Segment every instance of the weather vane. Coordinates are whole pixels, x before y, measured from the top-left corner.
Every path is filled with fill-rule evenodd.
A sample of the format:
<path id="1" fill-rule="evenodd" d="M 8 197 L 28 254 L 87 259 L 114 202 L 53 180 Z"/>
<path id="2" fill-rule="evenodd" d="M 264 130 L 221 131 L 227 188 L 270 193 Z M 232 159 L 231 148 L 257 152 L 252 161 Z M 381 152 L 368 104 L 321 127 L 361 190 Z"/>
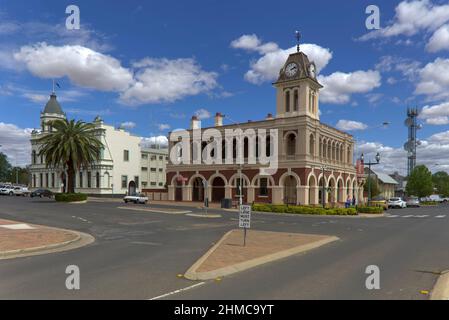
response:
<path id="1" fill-rule="evenodd" d="M 300 45 L 301 33 L 299 31 L 295 31 L 295 35 L 297 42 L 297 52 L 301 51 L 300 50 Z"/>

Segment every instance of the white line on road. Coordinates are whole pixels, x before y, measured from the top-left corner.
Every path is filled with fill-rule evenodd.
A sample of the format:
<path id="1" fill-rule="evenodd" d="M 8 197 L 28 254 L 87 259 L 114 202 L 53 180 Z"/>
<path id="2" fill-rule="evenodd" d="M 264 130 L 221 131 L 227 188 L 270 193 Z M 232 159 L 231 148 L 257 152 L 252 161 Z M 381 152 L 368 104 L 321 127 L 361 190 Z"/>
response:
<path id="1" fill-rule="evenodd" d="M 173 291 L 156 297 L 149 299 L 150 300 L 155 300 L 159 299 L 172 295 L 186 291 L 194 288 L 197 287 L 201 286 L 205 284 L 205 282 L 201 282 L 194 285 L 184 288 Z"/>
<path id="2" fill-rule="evenodd" d="M 415 217 L 420 218 L 430 217 L 428 216 L 430 215 L 418 215 Z"/>
<path id="3" fill-rule="evenodd" d="M 400 217 L 405 218 L 413 217 L 413 215 L 405 215 Z"/>
<path id="4" fill-rule="evenodd" d="M 435 216 L 435 218 L 444 218 L 447 216 L 445 215 L 437 215 L 439 216 Z"/>
<path id="5" fill-rule="evenodd" d="M 389 215 L 386 217 L 391 218 L 395 218 L 399 216 L 397 215 Z"/>

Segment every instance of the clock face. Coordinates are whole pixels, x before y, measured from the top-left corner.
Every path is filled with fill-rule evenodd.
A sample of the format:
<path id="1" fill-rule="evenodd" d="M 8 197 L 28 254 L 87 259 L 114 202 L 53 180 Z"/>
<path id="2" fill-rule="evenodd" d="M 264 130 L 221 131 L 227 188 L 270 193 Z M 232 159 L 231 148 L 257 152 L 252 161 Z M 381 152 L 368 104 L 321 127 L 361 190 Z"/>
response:
<path id="1" fill-rule="evenodd" d="M 311 77 L 314 78 L 316 77 L 316 72 L 315 65 L 311 64 L 309 68 L 309 72 Z"/>
<path id="2" fill-rule="evenodd" d="M 290 63 L 286 66 L 285 70 L 285 74 L 289 77 L 291 77 L 297 74 L 298 70 L 298 65 L 295 63 Z"/>

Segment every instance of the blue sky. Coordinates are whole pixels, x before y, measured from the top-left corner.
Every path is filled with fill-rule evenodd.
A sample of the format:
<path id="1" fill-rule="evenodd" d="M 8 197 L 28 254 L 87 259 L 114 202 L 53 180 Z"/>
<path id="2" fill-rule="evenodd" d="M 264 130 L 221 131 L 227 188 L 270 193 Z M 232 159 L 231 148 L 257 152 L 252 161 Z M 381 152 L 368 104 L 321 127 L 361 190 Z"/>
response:
<path id="1" fill-rule="evenodd" d="M 203 118 L 203 126 L 212 125 L 215 112 L 220 111 L 236 121 L 256 120 L 275 110 L 275 91 L 271 85 L 284 57 L 295 44 L 294 31 L 301 30 L 304 51 L 321 66 L 319 81 L 325 86 L 320 99 L 321 121 L 348 131 L 357 138 L 359 152 L 372 153 L 379 149 L 384 155 L 384 171 L 403 170 L 406 164 L 402 147 L 407 135 L 404 120 L 407 106 L 427 107 L 420 120 L 424 127 L 418 135 L 424 141 L 419 150 L 418 161 L 442 169 L 449 169 L 449 103 L 449 6 L 446 1 L 379 1 L 205 1 L 17 1 L 2 1 L 0 6 L 0 101 L 2 108 L 0 116 L 0 149 L 23 164 L 29 160 L 26 143 L 30 128 L 38 127 L 39 114 L 51 90 L 51 79 L 55 78 L 62 87 L 56 91 L 67 116 L 89 120 L 99 113 L 110 124 L 123 125 L 135 134 L 144 137 L 165 135 L 171 130 L 188 126 L 190 117 L 197 111 Z M 65 30 L 66 6 L 74 3 L 80 8 L 81 30 Z M 366 7 L 371 4 L 379 6 L 381 29 L 373 32 L 366 29 Z M 379 127 L 384 120 L 391 123 L 387 129 Z"/>

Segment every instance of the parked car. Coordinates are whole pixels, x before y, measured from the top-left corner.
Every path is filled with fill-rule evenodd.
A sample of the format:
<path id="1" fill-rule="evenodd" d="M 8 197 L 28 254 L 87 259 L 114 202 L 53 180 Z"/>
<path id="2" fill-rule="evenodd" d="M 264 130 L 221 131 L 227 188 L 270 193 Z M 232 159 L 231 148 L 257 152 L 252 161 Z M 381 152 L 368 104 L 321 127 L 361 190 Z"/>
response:
<path id="1" fill-rule="evenodd" d="M 388 200 L 388 207 L 391 208 L 406 208 L 407 206 L 406 202 L 401 199 L 403 198 L 397 197 L 393 197 Z"/>
<path id="2" fill-rule="evenodd" d="M 14 194 L 13 189 L 14 187 L 11 185 L 5 185 L 7 186 L 2 186 L 4 187 L 0 189 L 0 194 L 5 195 L 12 195 Z"/>
<path id="3" fill-rule="evenodd" d="M 30 192 L 27 187 L 23 187 L 17 186 L 19 187 L 14 187 L 13 191 L 14 195 L 19 196 L 27 196 L 31 193 Z"/>
<path id="4" fill-rule="evenodd" d="M 40 197 L 40 198 L 44 197 L 53 198 L 54 194 L 50 190 L 44 189 L 38 189 L 30 193 L 30 197 Z"/>
<path id="5" fill-rule="evenodd" d="M 432 196 L 431 194 L 428 198 L 428 201 L 431 201 L 440 203 L 444 201 L 442 197 L 439 196 L 441 195 L 434 194 Z"/>
<path id="6" fill-rule="evenodd" d="M 386 199 L 382 196 L 376 196 L 371 199 L 370 205 L 373 206 L 377 207 L 381 207 L 385 210 L 389 209 L 388 208 L 388 205 Z"/>
<path id="7" fill-rule="evenodd" d="M 406 202 L 407 207 L 420 207 L 420 201 L 418 197 L 412 197 L 414 196 L 410 197 L 409 197 Z"/>
<path id="8" fill-rule="evenodd" d="M 148 201 L 148 197 L 144 194 L 137 194 L 135 195 L 129 195 L 125 196 L 123 200 L 124 200 L 125 203 L 132 202 L 136 203 L 135 204 L 139 203 L 142 204 L 146 204 Z"/>

